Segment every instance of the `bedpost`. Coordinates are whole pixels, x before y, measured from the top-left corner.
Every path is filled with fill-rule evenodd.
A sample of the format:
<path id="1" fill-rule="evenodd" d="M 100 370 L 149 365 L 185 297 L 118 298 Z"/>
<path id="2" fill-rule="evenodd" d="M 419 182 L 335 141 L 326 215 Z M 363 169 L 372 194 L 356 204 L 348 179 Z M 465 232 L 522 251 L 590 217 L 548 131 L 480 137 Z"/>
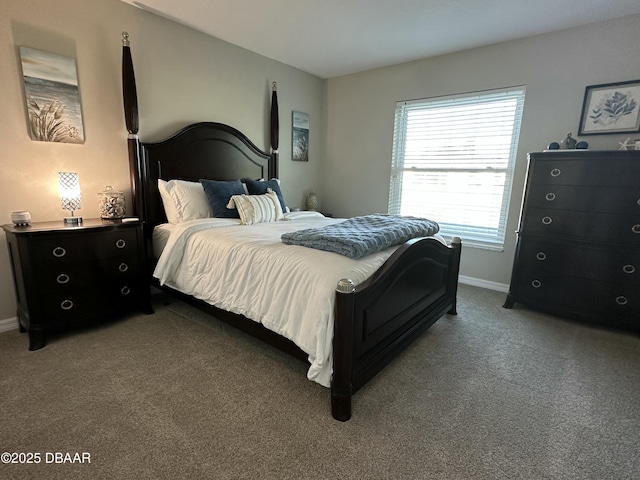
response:
<path id="1" fill-rule="evenodd" d="M 138 217 L 144 221 L 142 181 L 142 176 L 140 158 L 140 142 L 137 134 L 139 126 L 138 119 L 137 93 L 132 59 L 130 50 L 129 35 L 127 32 L 122 32 L 122 84 L 124 111 L 126 127 L 129 133 L 127 141 L 128 145 L 129 164 L 130 172 L 130 180 L 132 195 L 133 215 Z"/>
<path id="2" fill-rule="evenodd" d="M 354 340 L 353 335 L 355 288 L 353 281 L 349 279 L 342 279 L 337 283 L 334 327 L 333 348 L 333 374 L 331 382 L 331 403 L 332 415 L 335 419 L 343 422 L 349 420 L 351 416 L 351 399 L 353 392 L 352 383 L 353 361 L 353 348 Z"/>
<path id="3" fill-rule="evenodd" d="M 271 111 L 270 133 L 271 147 L 271 154 L 272 158 L 270 164 L 269 178 L 278 178 L 278 157 L 279 135 L 279 117 L 277 91 L 277 84 L 274 80 L 272 84 Z"/>
<path id="4" fill-rule="evenodd" d="M 448 281 L 449 283 L 448 288 L 452 293 L 453 297 L 451 309 L 446 313 L 453 315 L 457 315 L 457 297 L 458 281 L 460 261 L 462 247 L 461 238 L 456 236 L 452 238 L 451 246 L 454 250 L 453 254 L 450 259 L 448 272 L 449 274 Z"/>

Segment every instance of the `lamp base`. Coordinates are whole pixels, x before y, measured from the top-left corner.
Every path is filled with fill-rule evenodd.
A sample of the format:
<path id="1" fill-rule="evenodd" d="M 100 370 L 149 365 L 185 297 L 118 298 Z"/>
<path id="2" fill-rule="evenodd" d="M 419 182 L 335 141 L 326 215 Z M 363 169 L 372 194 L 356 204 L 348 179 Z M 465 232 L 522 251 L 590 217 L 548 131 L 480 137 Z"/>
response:
<path id="1" fill-rule="evenodd" d="M 82 217 L 77 217 L 74 216 L 70 217 L 64 217 L 64 225 L 78 226 L 78 225 L 82 224 Z"/>

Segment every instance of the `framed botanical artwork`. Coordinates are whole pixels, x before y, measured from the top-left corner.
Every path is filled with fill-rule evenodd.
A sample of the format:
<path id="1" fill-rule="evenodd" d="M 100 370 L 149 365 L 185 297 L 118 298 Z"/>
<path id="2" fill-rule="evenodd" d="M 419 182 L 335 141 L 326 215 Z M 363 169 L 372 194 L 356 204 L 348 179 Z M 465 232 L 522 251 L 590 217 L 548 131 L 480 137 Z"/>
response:
<path id="1" fill-rule="evenodd" d="M 309 161 L 309 115 L 306 113 L 294 111 L 292 113 L 292 160 L 297 161 Z"/>
<path id="2" fill-rule="evenodd" d="M 580 123 L 578 135 L 585 135 L 631 133 L 640 132 L 640 80 L 589 86 L 586 87 Z"/>
<path id="3" fill-rule="evenodd" d="M 75 59 L 25 47 L 20 47 L 20 52 L 24 85 L 25 100 L 28 116 L 29 132 L 32 140 L 50 142 L 74 143 L 79 144 L 84 143 L 84 133 L 79 92 Z"/>

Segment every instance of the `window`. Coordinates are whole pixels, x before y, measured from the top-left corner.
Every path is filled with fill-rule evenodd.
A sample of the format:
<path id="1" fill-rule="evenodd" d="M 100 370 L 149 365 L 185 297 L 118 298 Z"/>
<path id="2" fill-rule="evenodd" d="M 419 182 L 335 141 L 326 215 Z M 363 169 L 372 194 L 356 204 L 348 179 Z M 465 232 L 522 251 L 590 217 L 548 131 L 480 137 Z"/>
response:
<path id="1" fill-rule="evenodd" d="M 396 107 L 389 206 L 389 213 L 425 217 L 440 223 L 440 231 L 445 237 L 460 236 L 466 244 L 500 251 L 504 244 L 507 215 L 525 94 L 525 87 L 514 88 L 413 101 L 398 102 Z"/>

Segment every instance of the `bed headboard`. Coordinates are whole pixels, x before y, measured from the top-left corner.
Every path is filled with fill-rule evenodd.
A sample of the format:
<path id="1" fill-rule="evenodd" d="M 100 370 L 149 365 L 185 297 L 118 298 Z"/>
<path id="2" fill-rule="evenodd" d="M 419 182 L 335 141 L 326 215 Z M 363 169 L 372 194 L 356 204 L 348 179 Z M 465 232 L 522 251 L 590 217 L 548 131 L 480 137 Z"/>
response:
<path id="1" fill-rule="evenodd" d="M 272 178 L 277 176 L 276 156 L 262 151 L 241 132 L 226 124 L 210 122 L 199 122 L 185 127 L 164 141 L 153 143 L 140 143 L 140 175 L 142 194 L 141 203 L 137 206 L 145 223 L 145 230 L 150 233 L 155 225 L 165 222 L 166 218 L 157 185 L 158 179 L 168 180 L 175 179 L 197 181 L 203 178 L 207 179 L 224 180 Z"/>
<path id="2" fill-rule="evenodd" d="M 196 123 L 185 127 L 164 141 L 153 143 L 140 142 L 138 135 L 138 117 L 137 92 L 128 32 L 122 32 L 122 73 L 123 101 L 126 125 L 128 132 L 128 147 L 133 209 L 133 214 L 143 220 L 146 240 L 150 240 L 155 226 L 166 221 L 166 217 L 159 193 L 157 183 L 158 178 L 166 180 L 177 179 L 196 181 L 200 179 L 233 180 L 246 178 L 257 179 L 263 178 L 268 179 L 278 177 L 278 147 L 279 125 L 276 81 L 272 83 L 270 122 L 271 153 L 263 152 L 242 133 L 229 125 L 211 122 Z"/>

